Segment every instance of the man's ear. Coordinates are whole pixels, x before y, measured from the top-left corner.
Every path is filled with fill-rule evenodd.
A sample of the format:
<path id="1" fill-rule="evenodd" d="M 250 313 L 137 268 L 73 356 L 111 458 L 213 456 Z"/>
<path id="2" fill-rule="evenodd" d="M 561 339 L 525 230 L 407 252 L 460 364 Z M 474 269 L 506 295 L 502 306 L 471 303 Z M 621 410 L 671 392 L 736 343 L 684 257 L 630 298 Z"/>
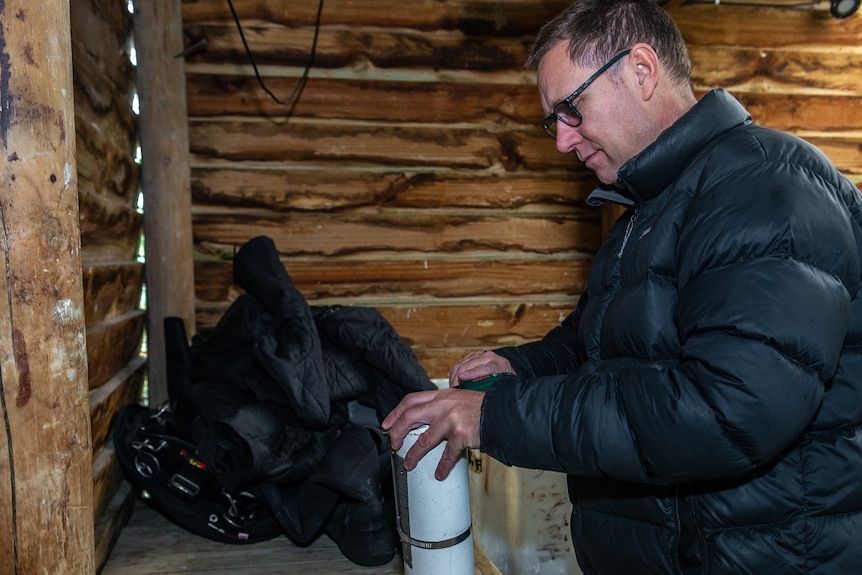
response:
<path id="1" fill-rule="evenodd" d="M 637 85 L 637 88 L 640 92 L 642 99 L 649 100 L 653 95 L 658 84 L 659 70 L 660 65 L 658 57 L 655 51 L 650 45 L 643 43 L 638 43 L 633 46 L 629 55 L 630 66 L 632 66 Z"/>

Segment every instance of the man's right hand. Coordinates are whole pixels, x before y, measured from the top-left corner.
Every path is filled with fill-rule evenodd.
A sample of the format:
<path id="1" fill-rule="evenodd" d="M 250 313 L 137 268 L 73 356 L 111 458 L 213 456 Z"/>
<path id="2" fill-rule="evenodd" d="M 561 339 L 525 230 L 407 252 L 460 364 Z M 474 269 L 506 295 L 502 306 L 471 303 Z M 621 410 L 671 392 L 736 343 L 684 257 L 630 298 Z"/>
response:
<path id="1" fill-rule="evenodd" d="M 480 352 L 473 352 L 457 363 L 450 369 L 449 376 L 449 387 L 456 387 L 463 381 L 476 379 L 496 373 L 514 373 L 510 362 L 505 358 L 491 351 L 484 351 Z"/>

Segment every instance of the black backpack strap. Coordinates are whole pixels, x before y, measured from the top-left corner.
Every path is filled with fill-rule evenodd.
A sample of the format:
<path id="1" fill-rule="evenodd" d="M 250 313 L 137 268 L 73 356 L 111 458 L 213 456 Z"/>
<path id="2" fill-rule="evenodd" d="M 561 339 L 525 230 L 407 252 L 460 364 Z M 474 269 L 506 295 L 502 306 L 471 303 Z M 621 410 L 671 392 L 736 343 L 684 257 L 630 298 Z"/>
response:
<path id="1" fill-rule="evenodd" d="M 191 390 L 192 386 L 191 375 L 192 356 L 183 318 L 170 316 L 163 319 L 164 334 L 166 379 L 168 392 L 168 409 L 172 423 L 180 430 L 183 435 L 190 438 L 194 436 L 193 425 L 199 415 L 198 410 L 191 399 Z"/>

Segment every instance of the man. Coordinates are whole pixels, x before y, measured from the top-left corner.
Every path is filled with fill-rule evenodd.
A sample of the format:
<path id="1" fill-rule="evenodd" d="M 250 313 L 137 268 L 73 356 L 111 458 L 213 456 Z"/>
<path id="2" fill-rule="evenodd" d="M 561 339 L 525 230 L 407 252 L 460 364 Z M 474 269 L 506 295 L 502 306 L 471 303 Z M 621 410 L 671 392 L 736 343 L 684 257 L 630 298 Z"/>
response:
<path id="1" fill-rule="evenodd" d="M 429 424 L 404 461 L 408 470 L 439 441 L 449 440 L 436 474 L 444 478 L 464 447 L 475 447 L 506 464 L 567 472 L 573 508 L 571 533 L 579 563 L 586 574 L 862 574 L 862 300 L 859 296 L 862 252 L 862 202 L 858 191 L 821 153 L 798 138 L 755 125 L 742 107 L 722 89 L 695 100 L 690 87 L 689 61 L 681 35 L 665 11 L 649 0 L 579 0 L 541 30 L 532 54 L 548 130 L 561 153 L 574 152 L 605 186 L 592 193 L 590 203 L 613 201 L 629 207 L 597 254 L 577 310 L 539 342 L 470 355 L 450 370 L 450 385 L 495 372 L 511 372 L 484 392 L 452 388 L 410 395 L 382 422 L 397 449 L 409 428 Z"/>

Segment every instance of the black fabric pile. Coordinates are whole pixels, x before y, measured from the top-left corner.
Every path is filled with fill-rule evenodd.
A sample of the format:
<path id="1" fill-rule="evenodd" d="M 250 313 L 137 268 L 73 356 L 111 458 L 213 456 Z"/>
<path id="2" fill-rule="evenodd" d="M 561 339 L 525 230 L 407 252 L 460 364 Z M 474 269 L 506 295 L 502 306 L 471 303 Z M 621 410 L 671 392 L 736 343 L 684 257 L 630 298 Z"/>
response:
<path id="1" fill-rule="evenodd" d="M 170 406 L 175 424 L 197 445 L 200 455 L 227 491 L 258 485 L 287 536 L 296 544 L 307 545 L 324 532 L 334 539 L 345 556 L 357 564 L 368 566 L 389 563 L 398 549 L 388 443 L 379 426 L 383 418 L 407 393 L 434 388 L 412 350 L 375 308 L 338 306 L 311 307 L 298 292 L 280 260 L 272 239 L 261 235 L 242 246 L 234 259 L 234 278 L 247 292 L 236 299 L 213 329 L 193 337 L 190 347 L 180 318 L 165 319 Z"/>

